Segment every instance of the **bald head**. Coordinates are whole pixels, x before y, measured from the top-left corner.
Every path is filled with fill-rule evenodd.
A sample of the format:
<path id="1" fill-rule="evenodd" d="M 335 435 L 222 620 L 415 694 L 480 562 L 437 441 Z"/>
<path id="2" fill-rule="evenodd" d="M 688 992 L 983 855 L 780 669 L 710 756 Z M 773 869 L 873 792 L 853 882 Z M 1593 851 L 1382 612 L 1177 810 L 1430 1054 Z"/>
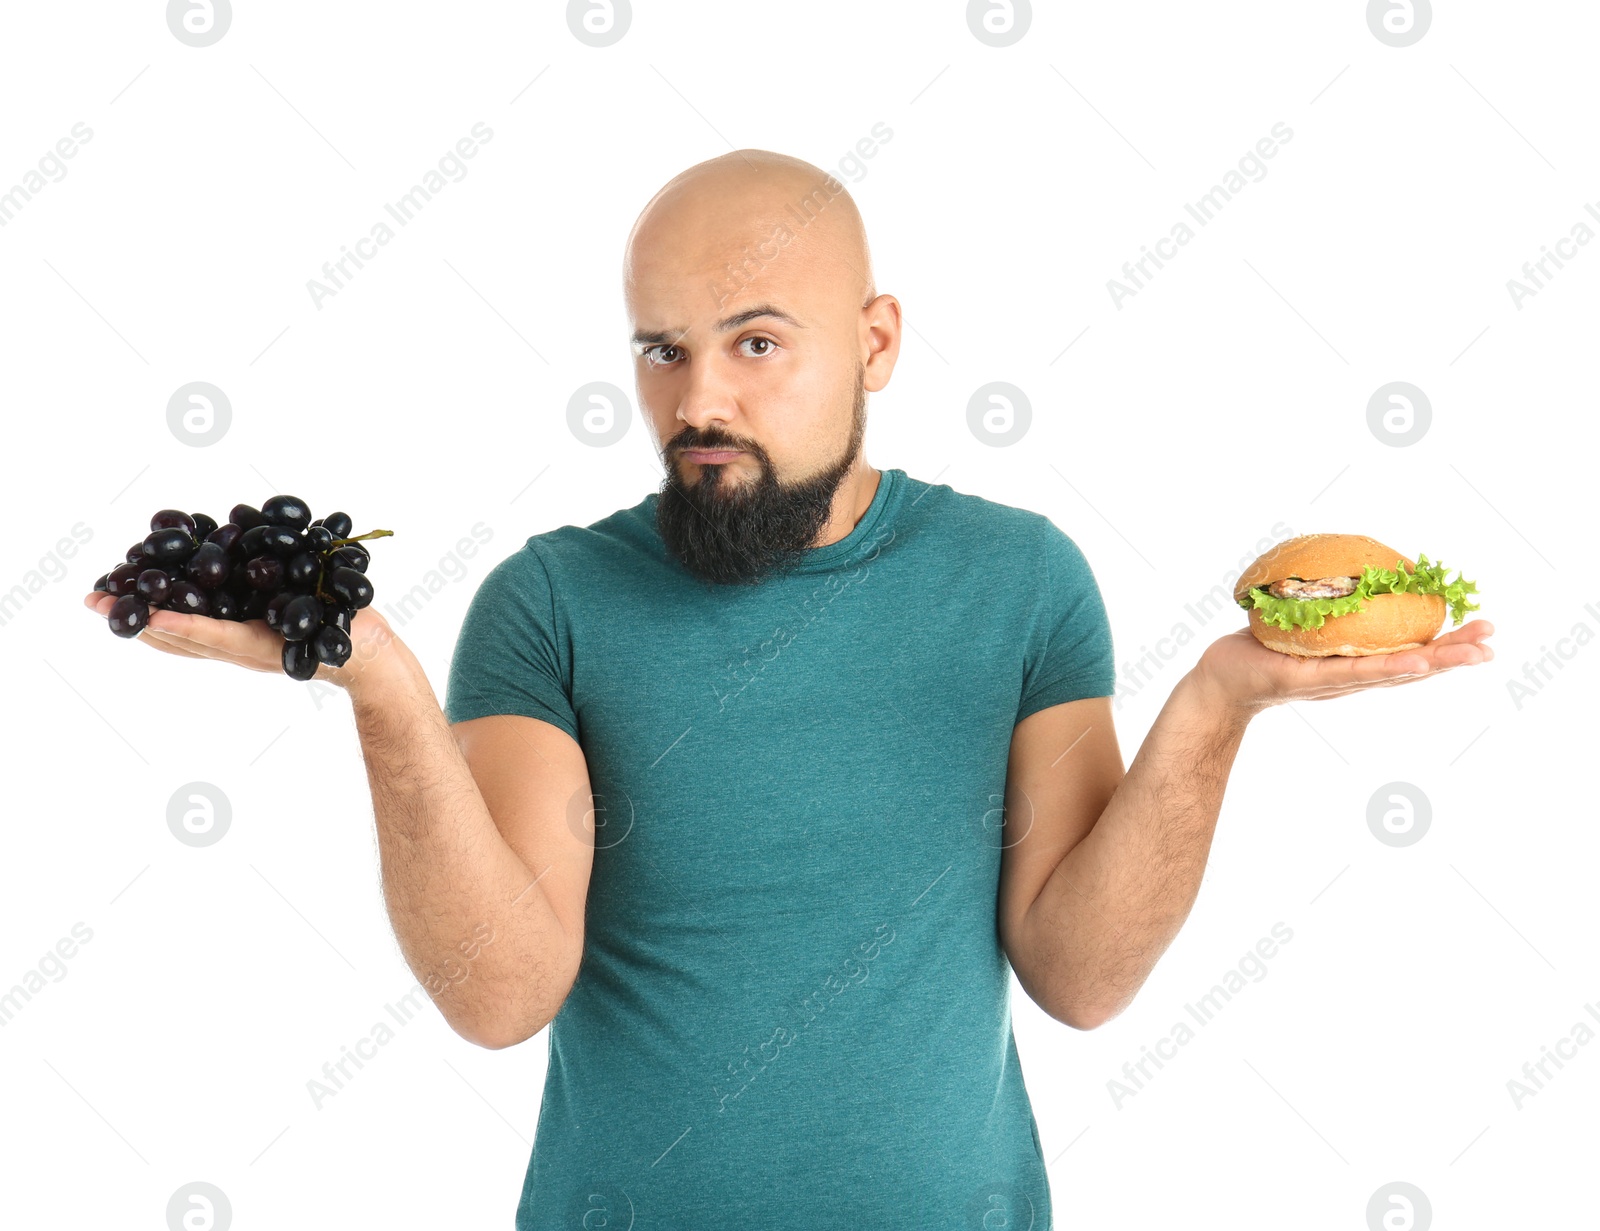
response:
<path id="1" fill-rule="evenodd" d="M 837 178 L 800 159 L 766 150 L 746 149 L 731 152 L 694 165 L 669 180 L 644 207 L 629 234 L 624 257 L 624 284 L 632 307 L 636 289 L 676 277 L 691 277 L 723 307 L 743 289 L 773 274 L 778 264 L 792 267 L 785 282 L 806 281 L 810 290 L 858 310 L 876 297 L 865 228 L 853 198 Z"/>

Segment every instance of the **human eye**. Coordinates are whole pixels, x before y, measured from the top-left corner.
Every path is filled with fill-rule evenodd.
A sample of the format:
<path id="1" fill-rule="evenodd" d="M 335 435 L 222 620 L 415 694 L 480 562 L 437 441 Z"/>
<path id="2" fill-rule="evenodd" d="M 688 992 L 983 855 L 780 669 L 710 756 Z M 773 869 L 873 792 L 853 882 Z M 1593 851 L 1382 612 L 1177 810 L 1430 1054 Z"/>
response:
<path id="1" fill-rule="evenodd" d="M 737 345 L 741 347 L 752 345 L 759 345 L 767 348 L 752 355 L 747 352 L 748 357 L 765 357 L 774 352 L 777 348 L 776 342 L 769 338 L 757 336 L 741 339 Z"/>
<path id="2" fill-rule="evenodd" d="M 678 347 L 672 344 L 657 344 L 642 347 L 639 352 L 649 365 L 654 368 L 670 366 L 671 361 L 658 357 L 656 352 L 667 351 L 678 351 Z"/>

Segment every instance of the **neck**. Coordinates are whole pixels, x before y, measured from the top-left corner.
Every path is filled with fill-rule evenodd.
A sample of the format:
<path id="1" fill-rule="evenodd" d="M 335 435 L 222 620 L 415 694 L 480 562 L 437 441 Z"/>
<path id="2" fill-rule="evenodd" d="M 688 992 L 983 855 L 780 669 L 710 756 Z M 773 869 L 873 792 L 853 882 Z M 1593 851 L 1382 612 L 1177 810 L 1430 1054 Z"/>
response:
<path id="1" fill-rule="evenodd" d="M 876 494 L 881 477 L 881 472 L 869 466 L 863 456 L 840 485 L 834 498 L 832 515 L 813 546 L 822 547 L 840 541 L 850 534 L 870 506 Z"/>

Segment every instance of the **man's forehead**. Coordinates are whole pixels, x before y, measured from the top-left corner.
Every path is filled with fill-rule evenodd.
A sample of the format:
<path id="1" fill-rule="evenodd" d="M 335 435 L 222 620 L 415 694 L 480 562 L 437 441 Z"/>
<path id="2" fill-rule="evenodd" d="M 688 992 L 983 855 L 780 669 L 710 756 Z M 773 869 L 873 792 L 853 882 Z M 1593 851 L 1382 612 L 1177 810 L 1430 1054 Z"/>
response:
<path id="1" fill-rule="evenodd" d="M 805 254 L 784 252 L 763 264 L 759 257 L 739 265 L 728 261 L 715 266 L 669 265 L 636 270 L 626 287 L 627 309 L 634 329 L 651 333 L 674 332 L 716 333 L 739 327 L 760 315 L 771 325 L 803 328 L 817 322 L 819 296 L 827 290 L 815 284 L 816 275 L 826 276 L 826 270 L 808 266 Z"/>
<path id="2" fill-rule="evenodd" d="M 711 320 L 701 316 L 692 317 L 653 313 L 648 317 L 636 317 L 636 327 L 631 340 L 638 344 L 668 344 L 699 333 L 719 334 L 733 331 L 750 324 L 763 324 L 776 327 L 807 328 L 808 323 L 804 316 L 778 302 L 769 299 L 743 306 L 725 305 L 726 311 L 713 312 Z M 653 324 L 658 319 L 665 323 Z"/>

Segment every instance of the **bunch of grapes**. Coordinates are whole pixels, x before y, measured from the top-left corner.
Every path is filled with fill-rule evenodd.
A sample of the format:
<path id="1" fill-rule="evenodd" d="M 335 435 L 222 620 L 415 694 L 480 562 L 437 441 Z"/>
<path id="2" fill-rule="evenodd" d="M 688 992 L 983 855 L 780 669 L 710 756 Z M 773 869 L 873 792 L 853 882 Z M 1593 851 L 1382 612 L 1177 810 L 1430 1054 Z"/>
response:
<path id="1" fill-rule="evenodd" d="M 95 589 L 117 597 L 109 612 L 109 628 L 120 637 L 134 637 L 147 626 L 151 610 L 160 609 L 238 621 L 261 619 L 284 636 L 283 671 L 301 682 L 313 678 L 319 663 L 343 667 L 353 650 L 349 631 L 356 611 L 371 604 L 375 593 L 366 573 L 370 557 L 360 541 L 393 534 L 383 529 L 352 537 L 352 518 L 340 511 L 312 521 L 307 503 L 290 495 L 274 495 L 259 507 L 236 505 L 222 526 L 206 515 L 165 508 L 151 517 L 149 536 L 130 547 L 123 562 L 96 581 Z"/>

